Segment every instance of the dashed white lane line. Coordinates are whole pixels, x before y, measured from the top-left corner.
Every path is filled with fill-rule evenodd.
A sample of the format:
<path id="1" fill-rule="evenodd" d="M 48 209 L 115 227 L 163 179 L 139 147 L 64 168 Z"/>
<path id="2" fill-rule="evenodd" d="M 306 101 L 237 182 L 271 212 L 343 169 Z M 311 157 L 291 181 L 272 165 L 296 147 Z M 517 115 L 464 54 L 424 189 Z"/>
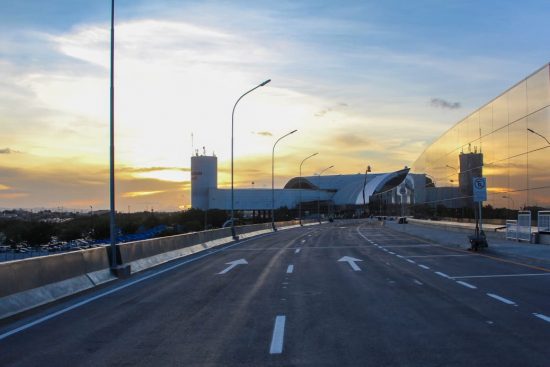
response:
<path id="1" fill-rule="evenodd" d="M 461 281 L 457 281 L 457 283 L 462 285 L 471 289 L 477 289 L 477 287 L 469 283 Z"/>
<path id="2" fill-rule="evenodd" d="M 430 267 L 429 267 L 425 265 L 419 264 L 418 266 L 426 270 L 430 270 Z"/>
<path id="3" fill-rule="evenodd" d="M 413 280 L 414 282 L 415 283 L 419 285 L 423 285 L 423 283 L 415 279 Z"/>
<path id="4" fill-rule="evenodd" d="M 395 255 L 395 253 L 390 251 L 389 250 L 389 254 Z"/>
<path id="5" fill-rule="evenodd" d="M 436 272 L 434 273 L 442 277 L 446 278 L 450 278 L 447 274 L 440 272 Z"/>
<path id="6" fill-rule="evenodd" d="M 408 259 L 406 259 L 407 262 L 412 263 L 413 263 L 414 265 L 415 261 Z"/>
<path id="7" fill-rule="evenodd" d="M 290 274 L 293 273 L 294 267 L 294 265 L 288 265 L 286 273 Z"/>
<path id="8" fill-rule="evenodd" d="M 533 313 L 534 316 L 539 318 L 545 321 L 550 323 L 550 317 L 546 316 L 542 314 L 537 313 Z"/>
<path id="9" fill-rule="evenodd" d="M 400 258 L 405 258 L 401 255 L 395 255 Z"/>
<path id="10" fill-rule="evenodd" d="M 301 240 L 301 243 L 305 243 L 306 242 L 305 238 L 304 240 Z"/>
<path id="11" fill-rule="evenodd" d="M 493 298 L 497 300 L 506 304 L 513 305 L 517 305 L 515 302 L 505 298 L 497 295 L 495 294 L 490 293 L 486 293 L 488 296 Z"/>
<path id="12" fill-rule="evenodd" d="M 297 248 L 295 251 L 295 254 L 298 254 L 301 250 L 301 248 Z"/>
<path id="13" fill-rule="evenodd" d="M 283 349 L 284 335 L 284 331 L 286 319 L 286 316 L 282 315 L 276 316 L 272 337 L 270 349 L 270 354 L 281 354 Z"/>

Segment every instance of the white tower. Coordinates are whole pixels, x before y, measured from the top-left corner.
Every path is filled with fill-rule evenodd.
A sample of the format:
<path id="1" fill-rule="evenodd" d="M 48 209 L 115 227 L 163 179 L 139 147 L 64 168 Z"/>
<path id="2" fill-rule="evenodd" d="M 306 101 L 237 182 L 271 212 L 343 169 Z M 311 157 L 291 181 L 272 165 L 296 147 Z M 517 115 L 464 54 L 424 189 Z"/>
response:
<path id="1" fill-rule="evenodd" d="M 209 204 L 209 188 L 217 188 L 217 156 L 208 156 L 204 155 L 200 156 L 197 154 L 191 157 L 191 207 L 194 208 L 204 210 L 208 210 Z"/>

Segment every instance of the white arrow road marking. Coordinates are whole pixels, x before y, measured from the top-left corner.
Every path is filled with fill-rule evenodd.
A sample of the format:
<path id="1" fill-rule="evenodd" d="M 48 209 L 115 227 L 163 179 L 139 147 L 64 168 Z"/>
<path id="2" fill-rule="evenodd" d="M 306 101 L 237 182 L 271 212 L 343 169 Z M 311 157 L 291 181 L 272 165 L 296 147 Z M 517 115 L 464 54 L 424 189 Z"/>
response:
<path id="1" fill-rule="evenodd" d="M 354 263 L 358 261 L 364 261 L 362 260 L 347 256 L 345 256 L 338 260 L 338 262 L 347 262 L 354 271 L 361 271 L 361 270 L 358 265 Z"/>
<path id="2" fill-rule="evenodd" d="M 226 263 L 226 264 L 231 265 L 228 267 L 217 274 L 224 274 L 228 272 L 238 265 L 242 265 L 247 264 L 249 263 L 244 259 L 241 259 Z"/>

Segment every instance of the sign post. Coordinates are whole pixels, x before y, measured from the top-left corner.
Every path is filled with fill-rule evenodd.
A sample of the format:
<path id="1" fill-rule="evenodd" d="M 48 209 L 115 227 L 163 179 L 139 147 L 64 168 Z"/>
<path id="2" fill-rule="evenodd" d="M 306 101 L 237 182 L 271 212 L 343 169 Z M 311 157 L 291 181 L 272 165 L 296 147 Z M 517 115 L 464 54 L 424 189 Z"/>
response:
<path id="1" fill-rule="evenodd" d="M 473 198 L 474 202 L 478 202 L 479 206 L 479 228 L 482 232 L 482 202 L 487 200 L 487 192 L 486 177 L 474 177 L 473 180 Z"/>

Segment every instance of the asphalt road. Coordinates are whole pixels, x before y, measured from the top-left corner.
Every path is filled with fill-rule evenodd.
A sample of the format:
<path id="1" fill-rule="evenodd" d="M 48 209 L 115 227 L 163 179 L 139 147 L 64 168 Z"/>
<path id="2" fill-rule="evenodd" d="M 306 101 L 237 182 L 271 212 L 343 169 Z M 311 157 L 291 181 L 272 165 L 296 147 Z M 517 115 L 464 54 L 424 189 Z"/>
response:
<path id="1" fill-rule="evenodd" d="M 12 324 L 2 326 L 0 332 L 0 365 L 5 366 L 550 366 L 550 270 L 512 260 L 485 256 L 440 246 L 373 224 L 340 223 L 291 229 L 227 246 L 221 251 L 179 260 L 63 303 Z M 21 331 L 5 335 L 16 327 L 22 327 Z"/>

